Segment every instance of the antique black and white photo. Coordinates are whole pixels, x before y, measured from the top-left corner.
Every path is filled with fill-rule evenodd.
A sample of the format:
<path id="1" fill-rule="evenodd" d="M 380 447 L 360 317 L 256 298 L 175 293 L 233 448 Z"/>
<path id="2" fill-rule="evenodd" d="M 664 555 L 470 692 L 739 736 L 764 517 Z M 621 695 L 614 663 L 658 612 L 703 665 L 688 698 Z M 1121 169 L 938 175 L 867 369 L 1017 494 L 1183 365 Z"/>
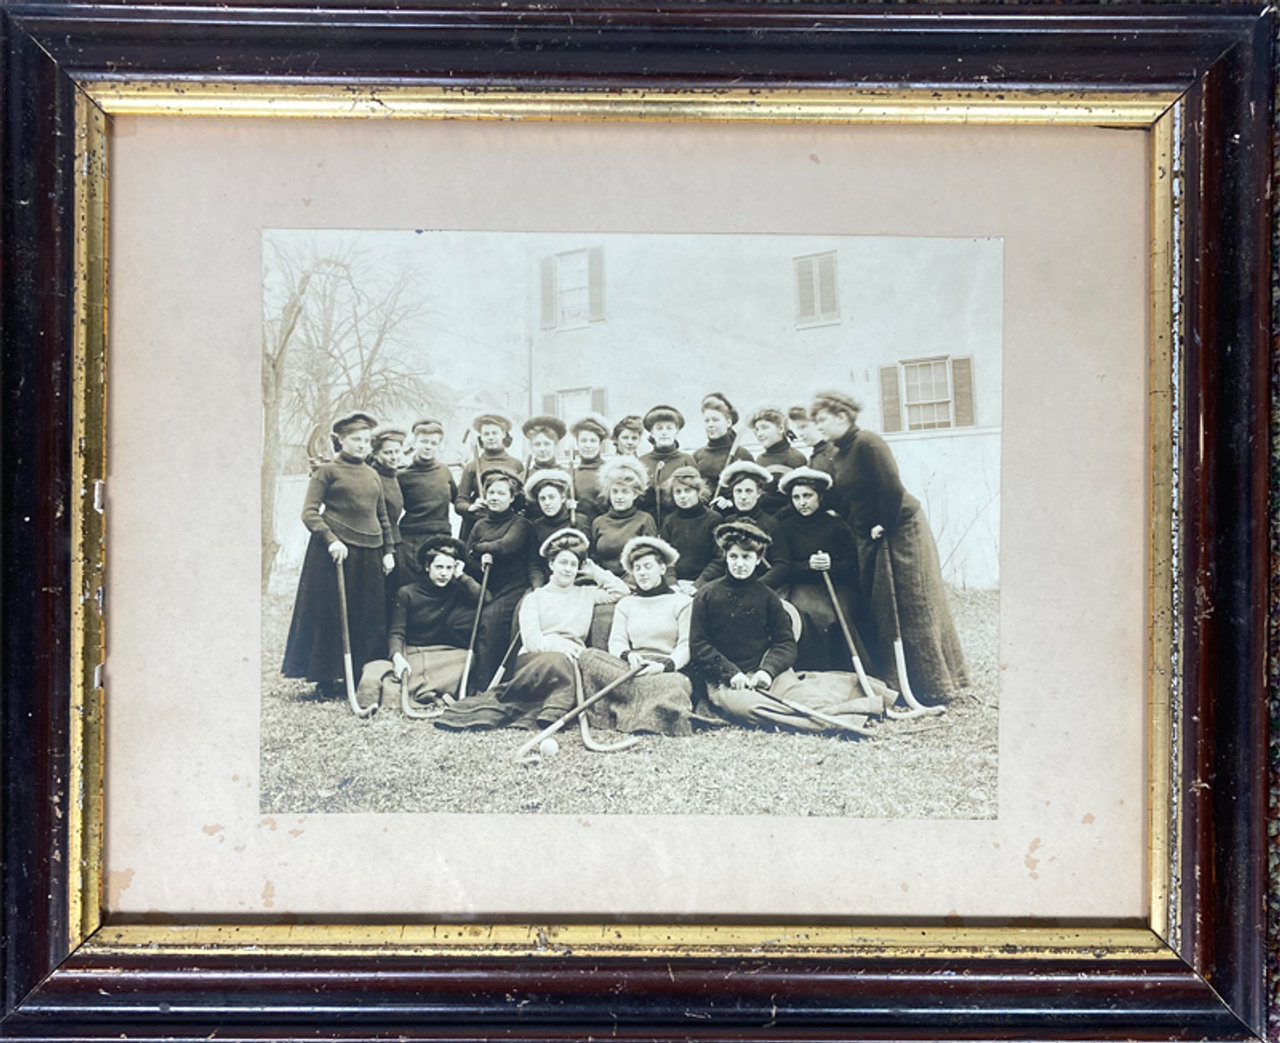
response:
<path id="1" fill-rule="evenodd" d="M 741 814 L 977 819 L 997 814 L 1003 247 L 1000 238 L 313 230 L 263 232 L 262 811 Z"/>

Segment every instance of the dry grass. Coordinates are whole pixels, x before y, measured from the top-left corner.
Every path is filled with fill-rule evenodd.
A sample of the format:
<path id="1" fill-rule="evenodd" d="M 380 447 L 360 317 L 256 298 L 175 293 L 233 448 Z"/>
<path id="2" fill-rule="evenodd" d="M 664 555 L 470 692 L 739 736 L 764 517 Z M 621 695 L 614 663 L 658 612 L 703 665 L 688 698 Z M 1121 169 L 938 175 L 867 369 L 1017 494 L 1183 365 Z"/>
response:
<path id="1" fill-rule="evenodd" d="M 998 593 L 954 592 L 951 604 L 974 679 L 970 688 L 953 698 L 944 717 L 878 723 L 876 739 L 855 739 L 725 728 L 682 739 L 647 736 L 631 750 L 612 754 L 587 752 L 573 726 L 561 733 L 561 753 L 535 766 L 517 765 L 511 758 L 529 732 L 448 733 L 394 712 L 380 711 L 364 722 L 351 716 L 344 699 L 318 699 L 307 683 L 282 679 L 278 672 L 292 599 L 272 596 L 264 601 L 261 779 L 263 813 L 402 812 L 593 814 L 705 814 L 990 819 L 997 813 Z M 598 731 L 602 742 L 618 737 Z"/>

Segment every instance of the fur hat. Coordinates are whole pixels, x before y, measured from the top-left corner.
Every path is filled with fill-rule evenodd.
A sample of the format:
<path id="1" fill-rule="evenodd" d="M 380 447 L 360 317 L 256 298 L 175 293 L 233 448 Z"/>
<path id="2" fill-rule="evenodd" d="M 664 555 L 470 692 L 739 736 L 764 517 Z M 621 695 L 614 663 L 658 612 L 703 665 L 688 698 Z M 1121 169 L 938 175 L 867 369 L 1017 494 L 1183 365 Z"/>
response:
<path id="1" fill-rule="evenodd" d="M 810 487 L 821 495 L 832 486 L 832 476 L 824 472 L 808 466 L 802 466 L 789 471 L 781 477 L 778 483 L 779 492 L 789 495 L 793 487 L 798 484 Z"/>
<path id="2" fill-rule="evenodd" d="M 780 409 L 765 407 L 755 411 L 748 421 L 748 427 L 753 429 L 758 422 L 763 421 L 773 424 L 781 432 L 786 432 L 788 428 L 787 419 Z"/>
<path id="3" fill-rule="evenodd" d="M 541 486 L 548 484 L 552 484 L 560 488 L 562 492 L 567 493 L 571 485 L 571 479 L 569 474 L 559 468 L 540 468 L 528 476 L 525 488 L 528 497 L 536 499 Z"/>
<path id="4" fill-rule="evenodd" d="M 728 417 L 731 426 L 736 425 L 739 419 L 739 415 L 736 409 L 722 393 L 714 392 L 705 396 L 700 404 L 700 412 L 710 409 L 721 413 Z"/>
<path id="5" fill-rule="evenodd" d="M 412 432 L 414 436 L 435 434 L 444 435 L 444 429 L 443 425 L 439 420 L 432 418 L 423 418 L 414 422 L 412 426 Z"/>
<path id="6" fill-rule="evenodd" d="M 482 490 L 486 491 L 490 483 L 495 480 L 504 479 L 509 482 L 513 493 L 513 498 L 520 496 L 523 492 L 523 485 L 521 479 L 516 475 L 507 470 L 497 467 L 492 467 L 483 471 L 480 476 L 480 485 Z"/>
<path id="7" fill-rule="evenodd" d="M 755 525 L 748 521 L 730 521 L 715 527 L 714 538 L 717 545 L 722 551 L 734 544 L 762 555 L 772 543 L 771 537 Z"/>
<path id="8" fill-rule="evenodd" d="M 670 544 L 657 536 L 636 536 L 629 540 L 624 546 L 620 555 L 620 563 L 629 574 L 632 570 L 632 563 L 637 557 L 651 553 L 656 554 L 666 568 L 673 566 L 680 558 L 679 552 Z"/>
<path id="9" fill-rule="evenodd" d="M 638 492 L 642 491 L 649 486 L 649 474 L 644 464 L 634 457 L 619 455 L 608 458 L 600 467 L 597 478 L 597 488 L 607 494 L 610 487 L 619 483 L 630 486 Z"/>
<path id="10" fill-rule="evenodd" d="M 606 419 L 600 413 L 592 412 L 577 420 L 570 426 L 569 431 L 576 437 L 583 431 L 590 431 L 596 434 L 601 440 L 609 438 L 610 434 Z"/>
<path id="11" fill-rule="evenodd" d="M 352 432 L 364 429 L 373 430 L 378 426 L 376 419 L 367 413 L 357 411 L 341 416 L 333 421 L 331 431 L 336 435 L 341 437 Z"/>
<path id="12" fill-rule="evenodd" d="M 566 425 L 557 417 L 546 415 L 530 417 L 522 426 L 522 432 L 526 438 L 530 439 L 539 433 L 546 433 L 552 435 L 557 442 L 564 438 L 566 433 Z"/>
<path id="13" fill-rule="evenodd" d="M 618 439 L 619 433 L 625 430 L 629 430 L 639 435 L 643 434 L 644 430 L 643 422 L 640 416 L 632 414 L 625 416 L 618 421 L 615 425 L 612 432 L 612 436 L 615 441 Z"/>
<path id="14" fill-rule="evenodd" d="M 465 560 L 465 546 L 461 541 L 451 536 L 438 535 L 429 538 L 422 544 L 417 553 L 417 562 L 420 569 L 425 572 L 434 556 L 440 554 L 459 560 Z"/>
<path id="15" fill-rule="evenodd" d="M 644 415 L 643 424 L 646 431 L 651 431 L 658 422 L 674 422 L 678 430 L 684 429 L 685 423 L 683 415 L 674 407 L 667 405 L 659 405 L 652 408 Z"/>
<path id="16" fill-rule="evenodd" d="M 762 489 L 768 486 L 774 478 L 766 468 L 750 460 L 739 460 L 731 462 L 720 474 L 720 486 L 725 489 L 732 489 L 738 482 L 747 477 L 755 479 Z"/>
<path id="17" fill-rule="evenodd" d="M 551 534 L 542 544 L 539 550 L 540 555 L 547 559 L 552 559 L 562 551 L 568 550 L 574 553 L 580 561 L 584 559 L 588 551 L 589 543 L 586 536 L 577 529 L 566 527 Z"/>
<path id="18" fill-rule="evenodd" d="M 861 404 L 851 396 L 837 391 L 825 391 L 816 394 L 811 407 L 811 413 L 814 417 L 820 410 L 848 416 L 852 419 L 856 419 L 862 408 Z"/>
<path id="19" fill-rule="evenodd" d="M 372 433 L 372 447 L 375 452 L 379 451 L 384 443 L 390 440 L 403 442 L 407 436 L 407 431 L 402 425 L 384 424 L 375 428 Z"/>
<path id="20" fill-rule="evenodd" d="M 511 421 L 507 418 L 497 414 L 487 413 L 476 417 L 472 422 L 472 428 L 476 433 L 480 432 L 481 427 L 487 424 L 492 424 L 500 427 L 505 435 L 510 434 L 512 425 Z"/>

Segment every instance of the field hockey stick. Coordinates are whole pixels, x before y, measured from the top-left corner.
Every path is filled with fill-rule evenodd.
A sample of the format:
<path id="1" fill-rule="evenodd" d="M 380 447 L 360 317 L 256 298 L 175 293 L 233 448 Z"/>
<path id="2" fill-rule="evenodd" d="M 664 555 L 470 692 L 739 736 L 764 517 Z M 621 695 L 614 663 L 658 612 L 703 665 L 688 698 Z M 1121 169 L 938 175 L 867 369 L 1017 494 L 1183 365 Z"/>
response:
<path id="1" fill-rule="evenodd" d="M 946 706 L 926 707 L 918 701 L 912 692 L 906 670 L 905 655 L 901 632 L 901 624 L 898 612 L 891 550 L 887 533 L 882 538 L 887 583 L 895 631 L 893 645 L 895 659 L 902 696 L 910 708 L 910 712 L 896 715 L 900 717 L 910 717 L 945 714 Z"/>
<path id="2" fill-rule="evenodd" d="M 517 630 L 494 676 L 489 685 L 489 689 L 493 689 L 500 685 L 505 674 L 509 659 L 520 642 L 520 634 Z"/>
<path id="3" fill-rule="evenodd" d="M 485 564 L 482 568 L 482 578 L 479 597 L 474 615 L 467 651 L 467 655 L 456 696 L 456 700 L 460 701 L 466 697 L 467 686 L 474 659 L 474 649 L 490 573 L 491 565 Z"/>
<path id="4" fill-rule="evenodd" d="M 573 449 L 570 455 L 570 465 L 568 469 L 569 479 L 569 498 L 573 505 L 570 512 L 570 521 L 573 528 L 578 528 L 577 515 L 577 504 L 575 474 L 575 470 L 577 462 L 577 450 Z"/>
<path id="5" fill-rule="evenodd" d="M 867 697 L 871 697 L 875 694 L 860 658 L 850 624 L 848 623 L 828 572 L 824 571 L 821 574 L 848 647 L 859 684 Z M 886 704 L 886 714 L 890 710 Z"/>
<path id="6" fill-rule="evenodd" d="M 803 704 L 777 695 L 769 691 L 767 687 L 755 684 L 754 689 L 759 693 L 796 712 L 828 725 L 834 728 L 864 737 L 875 737 L 873 733 L 832 716 L 816 710 Z"/>
<path id="7" fill-rule="evenodd" d="M 604 744 L 597 742 L 592 734 L 586 713 L 581 714 L 578 719 L 581 735 L 586 748 L 595 752 L 615 752 L 629 748 L 637 744 L 641 739 L 637 736 L 629 736 L 617 743 L 611 744 Z M 583 679 L 579 664 L 575 659 L 573 665 L 575 679 L 575 688 L 576 702 L 580 707 L 584 702 Z"/>
<path id="8" fill-rule="evenodd" d="M 575 718 L 626 681 L 636 676 L 643 669 L 642 665 L 631 668 L 623 675 L 606 685 L 592 696 L 570 710 L 521 746 L 515 753 L 515 760 L 519 763 L 533 764 L 541 761 L 541 753 L 534 752 L 541 742 L 558 732 Z"/>
<path id="9" fill-rule="evenodd" d="M 358 700 L 354 676 L 354 671 L 349 632 L 348 611 L 343 561 L 336 561 L 337 581 L 346 691 L 350 708 L 357 718 L 364 718 L 372 714 L 378 707 L 378 700 L 373 701 L 366 709 L 361 707 Z"/>

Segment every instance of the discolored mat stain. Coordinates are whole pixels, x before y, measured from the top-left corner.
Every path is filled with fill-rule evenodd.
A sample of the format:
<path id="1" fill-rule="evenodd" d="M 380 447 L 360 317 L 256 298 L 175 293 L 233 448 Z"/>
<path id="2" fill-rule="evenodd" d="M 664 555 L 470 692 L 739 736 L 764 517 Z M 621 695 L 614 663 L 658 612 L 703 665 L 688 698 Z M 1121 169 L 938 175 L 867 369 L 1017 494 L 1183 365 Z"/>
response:
<path id="1" fill-rule="evenodd" d="M 263 906 L 266 908 L 272 908 L 274 904 L 275 887 L 272 881 L 266 879 L 264 888 L 262 892 Z"/>
<path id="2" fill-rule="evenodd" d="M 1033 857 L 1035 852 L 1042 846 L 1042 839 L 1038 837 L 1033 839 L 1029 847 L 1027 855 L 1024 858 L 1024 863 L 1029 870 L 1029 874 L 1032 879 L 1038 879 L 1038 873 L 1036 872 L 1040 859 Z"/>
<path id="3" fill-rule="evenodd" d="M 106 882 L 106 906 L 111 909 L 118 908 L 121 894 L 130 887 L 135 875 L 135 871 L 130 869 L 108 871 Z"/>

